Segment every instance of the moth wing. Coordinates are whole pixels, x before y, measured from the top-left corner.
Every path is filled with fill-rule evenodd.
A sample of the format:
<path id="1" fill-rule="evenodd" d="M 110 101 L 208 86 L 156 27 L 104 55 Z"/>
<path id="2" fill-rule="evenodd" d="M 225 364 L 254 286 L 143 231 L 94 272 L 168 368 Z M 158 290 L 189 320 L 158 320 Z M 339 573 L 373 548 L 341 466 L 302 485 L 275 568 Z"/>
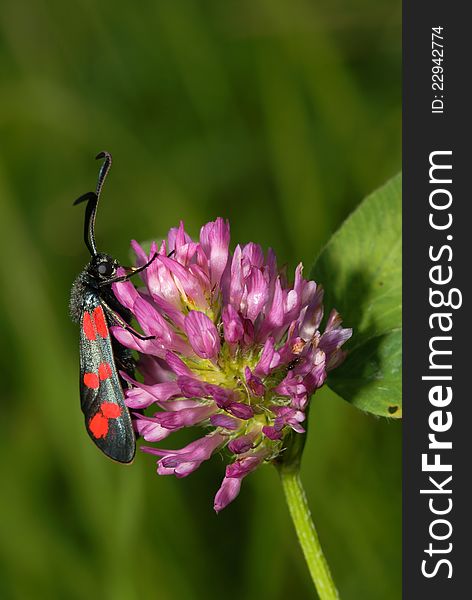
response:
<path id="1" fill-rule="evenodd" d="M 105 314 L 99 298 L 96 294 L 89 294 L 86 299 L 80 323 L 80 390 L 81 406 L 85 419 L 86 429 L 94 443 L 109 457 L 119 462 L 128 463 L 133 460 L 136 448 L 136 440 L 130 415 L 125 403 L 124 394 L 116 368 L 110 334 Z"/>

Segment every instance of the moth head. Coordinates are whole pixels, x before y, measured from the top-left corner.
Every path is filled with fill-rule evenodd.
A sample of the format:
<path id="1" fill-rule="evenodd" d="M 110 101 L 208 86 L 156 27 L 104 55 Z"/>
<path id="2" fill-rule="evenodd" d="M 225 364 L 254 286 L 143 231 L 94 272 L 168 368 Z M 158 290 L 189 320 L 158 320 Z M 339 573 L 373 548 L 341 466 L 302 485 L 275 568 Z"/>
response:
<path id="1" fill-rule="evenodd" d="M 88 269 L 90 274 L 100 281 L 106 281 L 116 276 L 116 272 L 119 266 L 119 264 L 114 258 L 107 254 L 103 253 L 98 253 L 94 256 L 93 256 Z"/>

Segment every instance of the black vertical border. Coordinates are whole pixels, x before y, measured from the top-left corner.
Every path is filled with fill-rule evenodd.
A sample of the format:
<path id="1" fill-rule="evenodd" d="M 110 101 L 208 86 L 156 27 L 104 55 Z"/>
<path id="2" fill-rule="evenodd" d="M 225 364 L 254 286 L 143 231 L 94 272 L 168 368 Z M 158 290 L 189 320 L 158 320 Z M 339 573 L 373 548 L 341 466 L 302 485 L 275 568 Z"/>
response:
<path id="1" fill-rule="evenodd" d="M 463 599 L 472 597 L 471 587 L 466 580 L 472 572 L 472 496 L 472 367 L 469 337 L 471 332 L 470 287 L 472 252 L 472 154 L 471 123 L 472 21 L 467 18 L 468 2 L 403 0 L 403 271 L 404 275 L 403 296 L 403 401 L 404 405 L 403 480 L 403 599 Z M 453 527 L 451 538 L 443 543 L 431 540 L 428 529 L 435 517 L 428 509 L 428 496 L 420 495 L 420 489 L 428 488 L 428 474 L 421 471 L 421 455 L 428 451 L 428 416 L 434 409 L 427 400 L 431 382 L 422 381 L 421 377 L 426 374 L 429 358 L 428 342 L 433 333 L 429 327 L 428 316 L 433 311 L 428 303 L 430 261 L 428 257 L 429 246 L 446 243 L 446 234 L 432 230 L 428 224 L 430 184 L 428 174 L 430 153 L 437 150 L 452 150 L 452 163 L 453 223 L 451 233 L 453 280 L 451 285 L 462 290 L 463 302 L 461 309 L 453 310 L 452 375 L 453 401 L 447 409 L 452 411 L 453 427 L 441 436 L 453 442 L 452 450 L 442 452 L 443 463 L 448 456 L 452 462 L 452 512 L 447 516 Z M 444 26 L 444 114 L 431 114 L 431 104 L 433 98 L 431 40 L 432 27 Z M 448 569 L 442 566 L 435 577 L 428 579 L 421 574 L 422 559 L 431 559 L 424 552 L 431 541 L 439 547 L 452 543 L 453 547 L 449 554 L 435 556 L 449 558 L 453 568 L 452 579 L 447 579 Z"/>

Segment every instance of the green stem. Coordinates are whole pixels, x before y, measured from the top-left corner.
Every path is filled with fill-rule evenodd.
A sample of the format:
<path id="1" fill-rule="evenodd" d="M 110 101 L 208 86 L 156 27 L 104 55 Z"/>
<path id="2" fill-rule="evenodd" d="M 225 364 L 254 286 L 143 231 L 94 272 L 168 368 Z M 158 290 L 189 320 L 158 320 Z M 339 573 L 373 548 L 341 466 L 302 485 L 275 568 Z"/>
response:
<path id="1" fill-rule="evenodd" d="M 298 469 L 280 467 L 279 471 L 285 496 L 293 523 L 308 567 L 319 596 L 320 600 L 335 600 L 340 598 L 334 583 L 327 563 L 322 551 L 317 533 L 311 515 L 304 490 L 299 475 Z"/>

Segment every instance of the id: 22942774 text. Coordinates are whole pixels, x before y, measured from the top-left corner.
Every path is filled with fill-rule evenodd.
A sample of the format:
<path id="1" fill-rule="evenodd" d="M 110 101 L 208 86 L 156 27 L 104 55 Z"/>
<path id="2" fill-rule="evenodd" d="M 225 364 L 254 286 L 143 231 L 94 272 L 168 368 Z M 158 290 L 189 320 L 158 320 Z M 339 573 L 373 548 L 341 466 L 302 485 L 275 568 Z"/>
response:
<path id="1" fill-rule="evenodd" d="M 444 27 L 439 26 L 437 27 L 432 27 L 432 87 L 433 97 L 431 107 L 432 114 L 444 114 L 444 69 L 443 65 L 444 55 Z"/>

